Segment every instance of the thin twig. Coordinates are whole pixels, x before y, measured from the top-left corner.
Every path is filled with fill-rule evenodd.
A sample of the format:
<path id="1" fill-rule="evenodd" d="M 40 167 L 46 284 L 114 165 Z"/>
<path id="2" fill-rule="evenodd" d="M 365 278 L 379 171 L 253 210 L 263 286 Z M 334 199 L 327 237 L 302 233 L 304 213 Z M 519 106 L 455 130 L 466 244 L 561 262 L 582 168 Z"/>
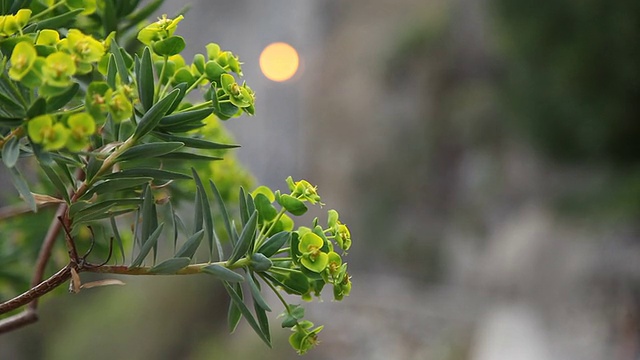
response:
<path id="1" fill-rule="evenodd" d="M 63 268 L 47 279 L 41 282 L 36 286 L 31 288 L 27 291 L 18 296 L 11 299 L 0 304 L 0 315 L 16 309 L 27 304 L 31 305 L 38 298 L 51 291 L 66 281 L 70 278 L 70 273 L 71 265 L 68 265 Z"/>

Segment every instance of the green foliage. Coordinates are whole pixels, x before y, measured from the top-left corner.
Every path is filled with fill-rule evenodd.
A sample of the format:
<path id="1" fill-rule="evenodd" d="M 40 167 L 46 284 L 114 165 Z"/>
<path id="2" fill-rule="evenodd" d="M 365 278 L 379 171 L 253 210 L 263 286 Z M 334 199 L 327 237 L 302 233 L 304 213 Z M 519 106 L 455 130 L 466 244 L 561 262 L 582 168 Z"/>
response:
<path id="1" fill-rule="evenodd" d="M 266 289 L 275 293 L 285 309 L 282 326 L 294 330 L 288 342 L 302 355 L 316 344 L 320 329 L 304 319 L 304 308 L 286 302 L 280 292 L 298 295 L 305 301 L 319 295 L 326 284 L 332 287 L 336 301 L 348 295 L 352 284 L 342 257 L 352 244 L 348 228 L 338 220 L 338 212 L 329 209 L 326 229 L 315 219 L 310 227 L 296 226 L 292 218 L 306 213 L 309 205 L 323 205 L 316 187 L 304 180 L 287 179 L 288 194 L 261 186 L 249 193 L 251 178 L 233 159 L 230 149 L 237 147 L 219 122 L 255 112 L 255 94 L 244 81 L 239 57 L 213 43 L 205 45 L 206 54 L 197 54 L 189 65 L 180 54 L 187 43 L 177 32 L 182 15 L 172 19 L 165 16 L 143 27 L 138 24 L 162 3 L 156 0 L 137 10 L 138 1 L 46 0 L 14 3 L 13 7 L 0 6 L 0 48 L 4 74 L 0 77 L 0 154 L 18 192 L 33 212 L 48 203 L 61 203 L 62 217 L 51 219 L 64 225 L 69 266 L 77 272 L 87 271 L 136 275 L 208 274 L 221 281 L 230 297 L 229 327 L 232 332 L 243 317 L 267 345 L 272 346 L 267 312 L 272 311 L 262 292 Z M 106 262 L 96 265 L 87 258 L 95 244 L 110 244 Z M 0 259 L 11 265 L 26 244 L 17 242 L 14 249 L 0 246 Z M 45 182 L 39 183 L 24 177 L 18 167 L 31 164 Z M 173 244 L 173 257 L 157 260 L 164 238 Z M 179 205 L 191 200 L 194 211 L 183 222 Z M 189 93 L 201 91 L 204 100 L 193 104 L 185 100 Z M 2 269 L 0 280 L 18 276 Z M 15 238 L 25 238 L 19 227 L 11 230 Z M 78 249 L 89 243 L 87 255 L 80 257 Z M 189 169 L 184 160 L 199 160 Z M 28 164 L 22 158 L 36 158 Z M 253 302 L 253 311 L 245 301 Z"/>

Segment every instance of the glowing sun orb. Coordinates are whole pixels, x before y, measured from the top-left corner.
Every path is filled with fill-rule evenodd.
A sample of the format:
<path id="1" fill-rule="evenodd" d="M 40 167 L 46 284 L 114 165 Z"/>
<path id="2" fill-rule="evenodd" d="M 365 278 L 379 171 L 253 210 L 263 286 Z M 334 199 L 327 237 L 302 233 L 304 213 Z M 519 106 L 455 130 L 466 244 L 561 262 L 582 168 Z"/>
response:
<path id="1" fill-rule="evenodd" d="M 259 59 L 260 68 L 264 75 L 270 80 L 278 82 L 283 82 L 293 77 L 297 71 L 299 66 L 299 57 L 297 51 L 289 44 L 282 42 L 276 42 L 267 46 L 262 52 Z"/>

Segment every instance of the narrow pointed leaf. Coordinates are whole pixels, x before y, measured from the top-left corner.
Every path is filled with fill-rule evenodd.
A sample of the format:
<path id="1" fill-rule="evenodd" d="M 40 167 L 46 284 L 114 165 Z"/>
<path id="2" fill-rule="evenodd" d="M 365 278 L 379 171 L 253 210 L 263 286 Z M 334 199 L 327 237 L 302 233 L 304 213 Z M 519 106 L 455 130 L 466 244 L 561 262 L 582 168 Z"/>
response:
<path id="1" fill-rule="evenodd" d="M 38 30 L 47 29 L 57 29 L 61 27 L 65 27 L 69 28 L 69 26 L 77 16 L 77 15 L 83 11 L 83 9 L 77 9 L 70 11 L 60 15 L 56 16 L 37 22 Z"/>
<path id="2" fill-rule="evenodd" d="M 175 151 L 183 147 L 185 143 L 177 142 L 159 142 L 157 143 L 147 143 L 134 146 L 122 153 L 117 159 L 118 161 L 137 160 L 155 157 L 170 153 Z"/>
<path id="3" fill-rule="evenodd" d="M 222 283 L 229 294 L 231 299 L 238 307 L 238 308 L 249 324 L 263 341 L 271 348 L 271 343 L 268 337 L 264 333 L 256 321 L 252 314 L 234 289 L 230 287 L 228 283 Z"/>
<path id="4" fill-rule="evenodd" d="M 176 274 L 179 270 L 184 268 L 189 265 L 191 259 L 188 257 L 180 257 L 176 258 L 172 258 L 164 261 L 150 269 L 150 273 L 154 274 L 158 274 L 169 275 Z"/>
<path id="5" fill-rule="evenodd" d="M 2 149 L 2 159 L 5 165 L 9 168 L 14 167 L 19 157 L 20 153 L 19 145 L 19 141 L 17 137 L 13 136 L 5 143 Z"/>
<path id="6" fill-rule="evenodd" d="M 46 112 L 52 112 L 57 110 L 63 107 L 69 103 L 77 93 L 80 87 L 78 83 L 73 83 L 69 88 L 62 93 L 58 95 L 52 97 L 47 100 L 46 107 Z"/>
<path id="7" fill-rule="evenodd" d="M 140 101 L 146 113 L 153 105 L 154 91 L 155 84 L 153 74 L 153 66 L 150 51 L 148 47 L 145 47 L 142 57 L 140 61 L 139 70 L 137 74 L 138 88 Z"/>
<path id="8" fill-rule="evenodd" d="M 13 184 L 29 207 L 33 212 L 37 212 L 37 207 L 33 195 L 30 191 L 27 183 L 17 167 L 13 166 L 15 167 L 9 168 L 9 171 Z"/>
<path id="9" fill-rule="evenodd" d="M 125 261 L 125 252 L 122 240 L 119 233 L 116 222 L 115 221 L 115 217 L 110 217 L 110 222 L 115 240 L 121 253 L 123 264 Z"/>
<path id="10" fill-rule="evenodd" d="M 225 267 L 217 264 L 213 264 L 202 268 L 203 272 L 214 276 L 221 280 L 231 282 L 243 282 L 245 277 Z"/>
<path id="11" fill-rule="evenodd" d="M 125 214 L 135 211 L 135 208 L 128 208 L 130 209 L 116 210 L 110 210 L 102 212 L 90 214 L 74 220 L 74 226 L 82 223 L 87 223 L 108 218 L 112 217 L 116 217 Z"/>
<path id="12" fill-rule="evenodd" d="M 152 135 L 165 141 L 174 141 L 184 143 L 185 146 L 191 148 L 207 149 L 212 150 L 225 149 L 236 148 L 240 145 L 225 144 L 217 143 L 197 138 L 171 135 L 158 132 L 154 132 Z"/>
<path id="13" fill-rule="evenodd" d="M 252 215 L 249 219 L 246 226 L 243 229 L 236 244 L 235 245 L 232 253 L 227 263 L 229 265 L 234 263 L 246 254 L 255 238 L 258 216 L 257 210 Z"/>
<path id="14" fill-rule="evenodd" d="M 152 106 L 143 116 L 140 120 L 135 131 L 134 136 L 135 139 L 139 139 L 154 129 L 161 119 L 167 112 L 176 99 L 179 93 L 179 89 L 175 89 Z"/>
<path id="15" fill-rule="evenodd" d="M 143 199 L 142 206 L 140 210 L 141 220 L 141 238 L 144 239 L 150 237 L 151 233 L 157 228 L 158 224 L 157 212 L 156 210 L 155 199 L 151 190 L 150 186 L 146 185 L 144 189 L 143 194 Z M 157 252 L 157 243 L 153 246 L 154 252 L 154 262 Z"/>
<path id="16" fill-rule="evenodd" d="M 239 192 L 239 202 L 241 221 L 243 226 L 245 226 L 246 225 L 248 221 L 250 216 L 250 212 L 248 211 L 246 199 L 246 194 L 244 189 L 241 185 Z"/>
<path id="17" fill-rule="evenodd" d="M 254 308 L 258 324 L 260 328 L 266 339 L 270 342 L 271 340 L 271 336 L 268 317 L 266 313 L 266 310 L 261 307 L 255 302 L 254 303 Z"/>
<path id="18" fill-rule="evenodd" d="M 114 90 L 116 89 L 117 82 L 116 78 L 117 72 L 118 74 L 117 66 L 114 54 L 110 54 L 107 66 L 107 72 L 106 81 L 110 88 Z"/>
<path id="19" fill-rule="evenodd" d="M 234 301 L 230 301 L 228 311 L 228 328 L 230 333 L 234 332 L 242 316 L 239 308 Z M 243 294 L 241 285 L 239 283 L 235 283 L 230 285 L 233 286 L 241 301 L 243 301 Z"/>
<path id="20" fill-rule="evenodd" d="M 204 186 L 200 178 L 194 168 L 192 166 L 192 175 L 195 182 L 201 198 L 200 204 L 202 208 L 202 215 L 204 222 L 204 228 L 206 232 L 210 255 L 213 254 L 214 249 L 213 220 L 208 197 L 205 190 Z"/>
<path id="21" fill-rule="evenodd" d="M 143 177 L 150 177 L 156 180 L 169 180 L 188 179 L 192 179 L 189 175 L 166 170 L 146 168 L 134 168 L 130 169 L 127 169 L 112 173 L 103 177 L 105 179 L 118 179 L 122 178 Z"/>
<path id="22" fill-rule="evenodd" d="M 59 195 L 63 197 L 67 203 L 70 203 L 70 198 L 66 186 L 58 175 L 53 169 L 53 168 L 47 165 L 40 163 L 42 169 L 47 177 L 58 191 Z"/>
<path id="23" fill-rule="evenodd" d="M 261 292 L 255 279 L 249 274 L 248 273 L 246 277 L 249 284 L 250 290 L 255 303 L 257 305 L 262 309 L 266 311 L 271 312 L 270 308 L 262 296 Z"/>
<path id="24" fill-rule="evenodd" d="M 188 111 L 177 112 L 170 115 L 164 116 L 161 120 L 158 125 L 161 129 L 165 128 L 170 129 L 170 128 L 187 124 L 200 122 L 212 113 L 211 108 L 207 108 L 203 109 L 200 109 Z"/>
<path id="25" fill-rule="evenodd" d="M 171 104 L 169 108 L 164 115 L 172 114 L 178 107 L 186 95 L 186 91 L 188 87 L 188 83 L 181 83 L 175 86 L 174 86 L 172 91 L 178 91 L 175 101 Z"/>
<path id="26" fill-rule="evenodd" d="M 96 184 L 87 191 L 83 197 L 84 198 L 90 198 L 93 193 L 104 194 L 128 189 L 135 188 L 147 183 L 153 179 L 149 177 L 141 177 L 137 178 L 126 178 L 120 179 L 106 180 Z"/>
<path id="27" fill-rule="evenodd" d="M 189 258 L 193 258 L 194 255 L 199 247 L 204 234 L 204 230 L 200 230 L 187 239 L 185 243 L 181 247 L 175 254 L 175 258 L 185 257 Z"/>
<path id="28" fill-rule="evenodd" d="M 131 268 L 139 267 L 142 263 L 153 247 L 157 245 L 157 242 L 160 235 L 165 224 L 160 224 L 158 227 L 151 235 L 143 244 L 138 255 L 134 260 L 128 267 Z"/>
<path id="29" fill-rule="evenodd" d="M 231 229 L 231 222 L 225 205 L 220 193 L 215 185 L 213 181 L 209 180 L 210 186 L 215 197 L 227 232 L 232 244 L 236 245 L 235 244 L 237 238 L 234 238 L 234 234 Z"/>
<path id="30" fill-rule="evenodd" d="M 218 160 L 222 160 L 222 158 L 214 156 L 200 155 L 201 154 L 188 153 L 176 151 L 176 152 L 171 153 L 160 156 L 157 157 L 161 159 L 172 160 L 186 160 L 184 161 L 192 160 L 213 161 Z"/>
<path id="31" fill-rule="evenodd" d="M 129 208 L 133 211 L 141 202 L 141 200 L 137 198 L 132 198 L 130 199 L 115 199 L 102 201 L 86 207 L 76 210 L 78 208 L 71 206 L 69 213 L 69 217 L 77 221 L 81 221 L 82 218 L 90 216 L 96 214 L 103 213 L 110 209 L 115 207 L 122 208 Z M 75 205 L 79 203 L 74 203 Z"/>
<path id="32" fill-rule="evenodd" d="M 111 39 L 110 50 L 111 54 L 115 57 L 116 67 L 119 76 L 123 84 L 129 84 L 130 82 L 128 71 L 126 64 L 121 52 L 120 53 L 120 48 L 115 40 L 116 39 Z"/>
<path id="33" fill-rule="evenodd" d="M 289 241 L 291 236 L 291 233 L 287 231 L 283 231 L 273 235 L 269 238 L 262 244 L 258 250 L 258 252 L 262 254 L 267 257 L 271 257 Z"/>
<path id="34" fill-rule="evenodd" d="M 37 116 L 42 115 L 46 113 L 46 101 L 44 98 L 40 97 L 36 99 L 36 101 L 28 108 L 27 113 L 27 117 L 29 118 L 33 118 Z"/>

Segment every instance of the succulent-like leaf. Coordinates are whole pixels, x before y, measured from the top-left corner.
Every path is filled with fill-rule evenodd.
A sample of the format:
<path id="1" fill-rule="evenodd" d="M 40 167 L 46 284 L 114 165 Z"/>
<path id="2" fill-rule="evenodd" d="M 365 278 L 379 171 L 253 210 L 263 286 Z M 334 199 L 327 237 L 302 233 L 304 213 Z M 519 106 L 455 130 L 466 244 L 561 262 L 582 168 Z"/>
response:
<path id="1" fill-rule="evenodd" d="M 291 237 L 291 233 L 287 231 L 282 231 L 272 236 L 265 241 L 256 252 L 261 253 L 267 257 L 271 257 L 289 241 Z"/>
<path id="2" fill-rule="evenodd" d="M 139 98 L 145 112 L 149 110 L 153 106 L 154 90 L 155 84 L 153 74 L 153 66 L 150 51 L 148 47 L 145 47 L 140 61 L 139 70 L 136 75 L 137 75 Z"/>
<path id="3" fill-rule="evenodd" d="M 11 179 L 14 185 L 17 190 L 29 207 L 33 212 L 37 212 L 37 207 L 33 195 L 30 191 L 27 183 L 17 167 L 13 167 L 9 168 L 9 172 L 11 176 Z"/>
<path id="4" fill-rule="evenodd" d="M 237 261 L 242 257 L 245 256 L 255 238 L 257 225 L 258 214 L 255 210 L 244 227 L 241 233 L 237 242 L 234 247 L 233 251 L 227 263 L 229 265 L 231 265 Z"/>
<path id="5" fill-rule="evenodd" d="M 244 277 L 236 272 L 225 267 L 217 264 L 212 264 L 202 268 L 203 272 L 214 276 L 221 280 L 228 282 L 242 282 L 246 279 Z"/>
<path id="6" fill-rule="evenodd" d="M 159 142 L 155 143 L 147 143 L 134 146 L 128 149 L 119 156 L 117 160 L 119 161 L 136 160 L 148 158 L 156 157 L 176 151 L 184 146 L 184 143 L 180 142 Z"/>
<path id="7" fill-rule="evenodd" d="M 149 238 L 144 241 L 142 246 L 138 255 L 134 260 L 128 267 L 131 268 L 139 267 L 142 263 L 153 247 L 157 246 L 157 242 L 160 235 L 164 226 L 164 223 L 161 223 L 155 231 L 149 237 Z"/>
<path id="8" fill-rule="evenodd" d="M 178 258 L 183 257 L 192 258 L 200 245 L 202 239 L 204 235 L 204 229 L 200 230 L 187 239 L 185 243 L 181 247 L 175 254 L 174 257 Z"/>
<path id="9" fill-rule="evenodd" d="M 238 308 L 249 324 L 263 341 L 271 348 L 271 343 L 268 336 L 264 333 L 256 321 L 252 314 L 243 302 L 235 290 L 228 284 L 223 282 L 225 288 L 229 294 L 231 299 L 238 307 Z"/>
<path id="10" fill-rule="evenodd" d="M 179 257 L 175 258 L 168 259 L 164 261 L 150 269 L 150 273 L 155 274 L 171 275 L 176 273 L 180 270 L 188 266 L 191 260 L 189 257 Z"/>
<path id="11" fill-rule="evenodd" d="M 2 149 L 2 159 L 5 165 L 9 168 L 14 167 L 20 155 L 19 142 L 17 137 L 13 136 L 5 143 Z"/>
<path id="12" fill-rule="evenodd" d="M 154 129 L 158 123 L 167 112 L 176 99 L 179 93 L 179 89 L 175 89 L 152 106 L 143 116 L 140 120 L 134 134 L 134 139 L 139 139 Z"/>

